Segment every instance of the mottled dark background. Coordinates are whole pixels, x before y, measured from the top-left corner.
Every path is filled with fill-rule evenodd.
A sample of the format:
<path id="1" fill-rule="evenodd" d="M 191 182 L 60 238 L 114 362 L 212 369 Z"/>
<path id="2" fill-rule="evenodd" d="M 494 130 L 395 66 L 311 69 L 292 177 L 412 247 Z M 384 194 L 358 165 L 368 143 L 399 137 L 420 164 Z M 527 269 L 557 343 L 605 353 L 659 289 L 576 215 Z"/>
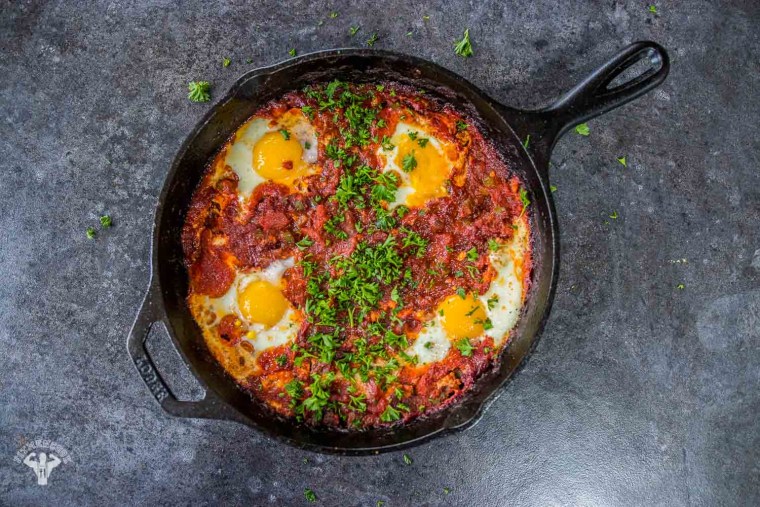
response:
<path id="1" fill-rule="evenodd" d="M 304 487 L 313 488 L 323 505 L 508 505 L 758 505 L 760 498 L 760 146 L 760 4 L 755 1 L 656 1 L 656 15 L 641 1 L 567 2 L 443 2 L 330 3 L 319 0 L 280 2 L 154 1 L 137 2 L 0 2 L 0 505 L 229 504 L 302 505 Z M 526 107 L 543 106 L 629 42 L 646 38 L 661 42 L 671 53 L 673 68 L 664 86 L 630 105 L 591 122 L 589 138 L 570 133 L 556 145 L 551 170 L 561 227 L 562 267 L 555 305 L 536 353 L 474 429 L 409 450 L 413 465 L 404 465 L 401 453 L 351 458 L 316 455 L 271 442 L 248 428 L 232 423 L 168 418 L 154 401 L 125 353 L 125 338 L 147 286 L 151 218 L 167 168 L 182 140 L 212 104 L 192 104 L 185 98 L 188 80 L 209 79 L 217 98 L 246 70 L 284 60 L 293 46 L 300 52 L 359 45 L 377 31 L 377 46 L 425 57 L 459 73 L 505 104 Z M 49 437 L 69 449 L 75 462 L 54 469 L 47 487 L 36 486 L 31 470 L 12 461 L 24 441 Z M 151 343 L 178 391 L 192 398 L 198 391 L 159 331 Z M 476 56 L 465 60 L 454 55 L 451 43 L 469 26 Z M 104 212 L 112 215 L 115 226 L 89 241 L 84 232 Z M 359 24 L 362 30 L 352 39 L 347 28 Z M 628 168 L 615 161 L 625 154 Z"/>

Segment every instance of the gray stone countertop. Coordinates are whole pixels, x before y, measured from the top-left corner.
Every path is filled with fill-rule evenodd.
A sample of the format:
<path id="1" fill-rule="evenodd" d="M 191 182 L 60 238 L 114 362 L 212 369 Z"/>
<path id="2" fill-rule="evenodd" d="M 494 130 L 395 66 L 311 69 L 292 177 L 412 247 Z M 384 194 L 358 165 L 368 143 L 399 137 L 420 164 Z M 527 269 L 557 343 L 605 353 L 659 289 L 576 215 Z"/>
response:
<path id="1" fill-rule="evenodd" d="M 642 1 L 566 2 L 418 2 L 348 3 L 294 0 L 290 2 L 149 2 L 5 2 L 0 11 L 0 451 L 0 505 L 305 505 L 304 488 L 312 488 L 320 505 L 590 505 L 759 505 L 760 496 L 760 5 L 754 1 L 656 1 L 656 14 Z M 406 451 L 413 463 L 406 465 L 400 452 L 368 457 L 321 456 L 274 442 L 236 423 L 169 418 L 152 398 L 125 352 L 125 339 L 148 283 L 151 221 L 166 172 L 182 140 L 212 105 L 187 101 L 187 81 L 209 80 L 218 99 L 244 71 L 286 59 L 292 47 L 300 54 L 322 49 L 363 46 L 372 33 L 379 34 L 375 47 L 418 55 L 459 73 L 505 104 L 527 108 L 546 105 L 625 45 L 644 38 L 662 43 L 670 52 L 673 67 L 665 85 L 633 103 L 590 122 L 588 138 L 570 132 L 556 146 L 550 167 L 561 231 L 562 269 L 554 306 L 536 353 L 474 428 Z M 36 439 L 50 439 L 67 450 L 71 459 L 55 467 L 45 487 L 13 456 Z M 160 365 L 181 395 L 194 396 L 198 389 L 161 330 L 153 337 Z M 469 26 L 475 56 L 466 60 L 455 55 L 451 44 Z M 89 240 L 84 233 L 105 212 L 113 217 L 114 226 Z"/>

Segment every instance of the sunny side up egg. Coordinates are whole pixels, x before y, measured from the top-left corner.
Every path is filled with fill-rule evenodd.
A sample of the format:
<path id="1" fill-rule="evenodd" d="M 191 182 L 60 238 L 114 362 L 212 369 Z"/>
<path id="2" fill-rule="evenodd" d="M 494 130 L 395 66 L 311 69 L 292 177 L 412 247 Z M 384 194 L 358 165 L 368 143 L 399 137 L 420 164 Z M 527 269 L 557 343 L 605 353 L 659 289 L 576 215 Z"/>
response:
<path id="1" fill-rule="evenodd" d="M 399 122 L 390 141 L 394 148 L 387 150 L 380 146 L 376 155 L 381 160 L 383 172 L 393 171 L 400 175 L 400 179 L 394 202 L 388 203 L 391 208 L 401 205 L 412 207 L 422 207 L 431 199 L 443 197 L 448 194 L 447 184 L 458 162 L 457 150 L 428 133 L 423 127 Z"/>
<path id="2" fill-rule="evenodd" d="M 314 129 L 300 109 L 292 109 L 273 119 L 254 117 L 247 121 L 236 133 L 223 160 L 223 164 L 229 167 L 238 177 L 238 196 L 241 201 L 246 200 L 257 186 L 266 181 L 272 181 L 283 184 L 296 191 L 302 190 L 300 185 L 303 177 L 317 173 L 317 141 Z"/>
<path id="3" fill-rule="evenodd" d="M 450 295 L 441 302 L 433 319 L 427 322 L 406 353 L 412 356 L 417 356 L 421 365 L 440 361 L 446 358 L 452 346 L 462 339 L 482 340 L 487 336 L 493 338 L 496 347 L 502 347 L 519 318 L 525 294 L 524 279 L 525 262 L 529 247 L 527 219 L 523 217 L 516 222 L 517 229 L 512 239 L 489 254 L 489 259 L 497 274 L 486 293 L 478 296 L 468 294 L 463 297 L 457 294 Z M 485 329 L 485 322 L 490 322 L 489 329 Z"/>
<path id="4" fill-rule="evenodd" d="M 207 319 L 197 319 L 206 332 L 211 332 L 225 316 L 232 315 L 239 320 L 243 331 L 242 339 L 252 345 L 254 356 L 258 356 L 263 350 L 293 342 L 303 319 L 302 312 L 292 307 L 283 294 L 283 274 L 294 265 L 294 258 L 274 261 L 264 270 L 246 272 L 238 272 L 234 281 L 226 293 L 217 298 L 193 294 L 190 304 L 195 308 L 194 314 L 205 315 Z"/>

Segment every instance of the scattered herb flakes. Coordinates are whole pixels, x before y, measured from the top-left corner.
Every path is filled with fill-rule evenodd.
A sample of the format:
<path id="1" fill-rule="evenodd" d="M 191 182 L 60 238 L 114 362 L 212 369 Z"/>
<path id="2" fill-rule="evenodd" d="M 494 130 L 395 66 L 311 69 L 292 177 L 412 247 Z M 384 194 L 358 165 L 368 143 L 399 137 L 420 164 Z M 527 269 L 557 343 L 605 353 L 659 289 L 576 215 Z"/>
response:
<path id="1" fill-rule="evenodd" d="M 450 495 L 451 489 L 447 487 L 446 487 L 444 487 L 443 490 L 444 494 L 448 495 L 449 493 Z"/>
<path id="2" fill-rule="evenodd" d="M 246 61 L 247 64 L 251 64 L 253 63 L 253 59 L 251 58 L 247 58 Z"/>
<path id="3" fill-rule="evenodd" d="M 467 129 L 468 128 L 468 124 L 466 122 L 459 120 L 456 122 L 456 126 L 457 132 L 461 132 Z"/>
<path id="4" fill-rule="evenodd" d="M 648 11 L 654 14 L 657 14 L 658 10 L 656 6 L 657 5 L 652 4 L 648 6 Z"/>
<path id="5" fill-rule="evenodd" d="M 188 99 L 193 102 L 208 102 L 210 99 L 210 83 L 206 81 L 191 81 L 188 85 Z"/>
<path id="6" fill-rule="evenodd" d="M 385 504 L 386 503 L 382 500 L 378 500 L 376 503 L 376 507 L 383 507 Z"/>
<path id="7" fill-rule="evenodd" d="M 373 33 L 370 38 L 366 41 L 367 46 L 371 47 L 374 46 L 375 42 L 377 42 L 378 38 L 378 34 L 377 33 Z"/>
<path id="8" fill-rule="evenodd" d="M 523 142 L 523 145 L 526 150 L 529 146 L 531 136 L 529 133 L 526 138 Z"/>
<path id="9" fill-rule="evenodd" d="M 331 12 L 330 12 L 329 16 L 331 19 L 335 19 L 335 18 L 339 17 L 339 13 L 337 11 L 333 11 Z"/>
<path id="10" fill-rule="evenodd" d="M 617 219 L 619 216 L 618 212 L 617 211 L 613 211 L 609 216 L 609 218 L 613 219 Z"/>
<path id="11" fill-rule="evenodd" d="M 406 465 L 410 465 L 414 462 L 408 454 L 404 454 L 403 456 L 403 460 Z"/>
<path id="12" fill-rule="evenodd" d="M 558 188 L 554 185 L 550 185 L 550 192 L 554 193 L 555 192 L 556 192 Z"/>
<path id="13" fill-rule="evenodd" d="M 349 29 L 349 33 L 352 37 L 360 30 L 360 26 L 350 26 Z"/>
<path id="14" fill-rule="evenodd" d="M 492 239 L 488 239 L 488 246 L 490 251 L 495 252 L 499 249 L 499 244 L 496 240 Z"/>
<path id="15" fill-rule="evenodd" d="M 590 131 L 589 127 L 587 123 L 581 123 L 575 127 L 575 132 L 580 135 L 585 136 L 589 136 L 590 132 Z"/>
<path id="16" fill-rule="evenodd" d="M 87 227 L 86 231 L 86 235 L 88 239 L 94 239 L 96 235 L 96 231 L 95 228 L 91 227 Z"/>
<path id="17" fill-rule="evenodd" d="M 295 57 L 297 54 L 297 52 L 295 48 L 293 48 L 289 50 L 288 53 L 291 57 Z"/>
<path id="18" fill-rule="evenodd" d="M 407 37 L 411 37 L 413 34 L 413 32 L 411 31 L 407 32 L 406 35 Z"/>
<path id="19" fill-rule="evenodd" d="M 676 286 L 677 289 L 681 290 L 685 289 L 685 285 L 682 283 L 681 283 Z"/>
<path id="20" fill-rule="evenodd" d="M 618 157 L 617 160 L 619 163 L 625 167 L 627 167 L 627 163 L 625 155 L 621 157 Z"/>
<path id="21" fill-rule="evenodd" d="M 462 39 L 458 41 L 455 41 L 454 50 L 457 55 L 464 58 L 471 57 L 473 53 L 471 42 L 469 36 L 469 29 L 465 29 L 464 34 Z"/>
<path id="22" fill-rule="evenodd" d="M 112 226 L 112 218 L 108 215 L 102 215 L 104 216 L 100 216 L 99 220 L 102 227 L 104 228 L 108 228 Z"/>
<path id="23" fill-rule="evenodd" d="M 672 264 L 684 264 L 688 263 L 688 260 L 685 258 L 681 258 L 683 259 L 672 259 L 668 261 Z"/>
<path id="24" fill-rule="evenodd" d="M 309 488 L 305 488 L 304 491 L 304 495 L 305 499 L 309 502 L 315 502 L 317 501 L 317 497 L 313 490 Z"/>
<path id="25" fill-rule="evenodd" d="M 460 297 L 462 299 L 466 299 L 466 292 L 463 288 L 459 287 L 461 288 L 457 288 L 456 292 Z"/>
<path id="26" fill-rule="evenodd" d="M 430 16 L 428 15 L 423 15 L 422 19 L 424 20 L 422 21 L 428 21 L 430 20 Z"/>
<path id="27" fill-rule="evenodd" d="M 290 133 L 285 129 L 280 129 L 279 131 L 285 141 L 290 140 Z"/>
<path id="28" fill-rule="evenodd" d="M 222 60 L 222 66 L 225 68 L 229 66 L 231 62 L 230 58 L 224 57 Z"/>

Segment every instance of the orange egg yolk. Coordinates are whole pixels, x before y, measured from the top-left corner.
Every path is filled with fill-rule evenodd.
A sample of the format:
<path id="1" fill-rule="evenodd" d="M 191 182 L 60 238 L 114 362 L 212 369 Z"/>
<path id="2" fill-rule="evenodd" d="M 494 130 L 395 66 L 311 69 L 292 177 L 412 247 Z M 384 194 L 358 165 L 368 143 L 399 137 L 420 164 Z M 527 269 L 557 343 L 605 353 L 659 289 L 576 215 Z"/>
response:
<path id="1" fill-rule="evenodd" d="M 264 178 L 291 186 L 294 181 L 307 175 L 309 166 L 302 158 L 303 149 L 300 143 L 291 134 L 287 140 L 281 132 L 268 132 L 255 145 L 253 151 L 253 169 Z"/>
<path id="2" fill-rule="evenodd" d="M 406 204 L 410 206 L 422 206 L 430 199 L 442 197 L 447 195 L 446 183 L 450 177 L 451 167 L 443 154 L 429 142 L 423 147 L 415 140 L 410 139 L 408 134 L 404 133 L 396 139 L 398 148 L 395 163 L 400 169 L 412 167 L 409 173 L 410 183 L 415 192 L 408 196 Z"/>
<path id="3" fill-rule="evenodd" d="M 259 280 L 247 285 L 243 291 L 238 294 L 238 306 L 244 318 L 250 322 L 256 323 L 271 327 L 280 321 L 289 306 L 288 300 L 284 297 L 280 288 L 267 281 Z"/>
<path id="4" fill-rule="evenodd" d="M 464 298 L 458 295 L 454 295 L 450 296 L 443 301 L 439 307 L 439 314 L 442 314 L 442 325 L 450 339 L 473 338 L 480 336 L 484 333 L 484 328 L 483 324 L 487 317 L 483 304 L 471 294 L 469 294 Z"/>

